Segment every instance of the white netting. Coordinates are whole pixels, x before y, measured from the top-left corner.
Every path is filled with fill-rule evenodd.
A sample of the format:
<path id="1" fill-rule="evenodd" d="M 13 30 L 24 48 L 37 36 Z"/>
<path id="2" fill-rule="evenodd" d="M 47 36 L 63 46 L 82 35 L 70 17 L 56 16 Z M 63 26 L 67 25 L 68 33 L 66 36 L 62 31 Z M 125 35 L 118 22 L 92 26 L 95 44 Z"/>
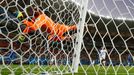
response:
<path id="1" fill-rule="evenodd" d="M 2 75 L 13 74 L 17 75 L 22 74 L 26 75 L 27 74 L 32 74 L 30 75 L 37 74 L 46 75 L 46 73 L 53 74 L 51 75 L 68 73 L 74 75 L 74 72 L 77 72 L 78 75 L 84 75 L 82 74 L 89 75 L 111 75 L 111 74 L 115 75 L 120 74 L 133 74 L 133 63 L 134 45 L 133 47 L 134 42 L 133 7 L 134 9 L 133 3 L 134 4 L 132 0 L 124 1 L 126 0 L 1 0 L 0 3 L 0 65 L 0 72 Z M 77 71 L 78 68 L 78 73 Z"/>
<path id="2" fill-rule="evenodd" d="M 80 13 L 79 15 L 78 5 L 71 1 L 61 0 L 42 0 L 44 1 L 38 0 L 28 0 L 30 1 L 24 0 L 3 0 L 2 2 L 1 0 L 0 13 L 0 20 L 1 18 L 0 27 L 1 31 L 0 35 L 0 39 L 1 59 L 1 65 L 4 67 L 1 67 L 1 74 L 15 74 L 19 73 L 24 75 L 29 73 L 41 74 L 50 72 L 55 74 L 57 73 L 62 74 L 68 72 L 72 73 L 72 62 L 75 43 L 75 38 L 77 31 L 77 26 L 79 19 Z"/>

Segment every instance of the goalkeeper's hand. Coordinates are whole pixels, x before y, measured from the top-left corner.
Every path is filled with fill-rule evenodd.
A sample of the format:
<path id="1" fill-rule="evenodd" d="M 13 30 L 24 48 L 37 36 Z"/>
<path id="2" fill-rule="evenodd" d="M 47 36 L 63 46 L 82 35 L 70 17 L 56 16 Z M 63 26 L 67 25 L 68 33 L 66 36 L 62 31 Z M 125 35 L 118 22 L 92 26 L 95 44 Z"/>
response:
<path id="1" fill-rule="evenodd" d="M 18 11 L 17 12 L 17 16 L 15 17 L 19 18 L 23 18 L 23 16 L 22 12 Z"/>

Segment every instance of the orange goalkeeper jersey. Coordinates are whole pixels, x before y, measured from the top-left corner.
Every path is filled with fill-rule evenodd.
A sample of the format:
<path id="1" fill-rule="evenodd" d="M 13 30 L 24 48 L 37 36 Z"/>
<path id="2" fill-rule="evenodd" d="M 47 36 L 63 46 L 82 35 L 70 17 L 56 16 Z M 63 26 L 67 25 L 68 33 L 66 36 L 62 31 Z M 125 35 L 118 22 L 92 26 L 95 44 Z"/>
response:
<path id="1" fill-rule="evenodd" d="M 64 33 L 71 30 L 76 30 L 77 29 L 76 25 L 68 26 L 64 24 L 61 24 L 53 22 L 54 21 L 45 14 L 40 14 L 35 20 L 34 22 L 26 20 L 23 21 L 23 22 L 26 26 L 26 27 L 23 32 L 23 33 L 27 34 L 28 33 L 32 30 L 36 31 L 38 29 L 42 27 L 44 27 L 44 29 L 48 29 L 51 30 L 47 33 L 49 33 L 48 39 L 51 40 L 57 41 L 62 40 L 63 40 L 67 37 L 62 35 L 64 34 Z"/>

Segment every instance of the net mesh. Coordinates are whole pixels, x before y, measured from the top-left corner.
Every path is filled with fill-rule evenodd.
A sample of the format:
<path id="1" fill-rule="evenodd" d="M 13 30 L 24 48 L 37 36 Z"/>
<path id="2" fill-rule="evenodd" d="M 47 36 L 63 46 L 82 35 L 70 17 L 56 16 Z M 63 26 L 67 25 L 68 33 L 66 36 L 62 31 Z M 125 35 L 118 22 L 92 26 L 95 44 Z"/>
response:
<path id="1" fill-rule="evenodd" d="M 75 68 L 73 63 L 78 62 L 78 74 L 83 75 L 83 74 L 87 75 L 94 74 L 98 75 L 103 74 L 101 75 L 113 74 L 117 75 L 118 74 L 133 74 L 133 65 L 134 57 L 133 59 L 134 50 L 133 52 L 134 46 L 134 40 L 133 11 L 133 1 L 131 0 L 126 1 L 124 0 L 87 0 L 89 4 L 83 6 L 84 0 L 1 0 L 0 3 L 0 65 L 0 72 L 2 75 L 13 74 L 17 75 L 18 74 L 26 75 L 27 74 L 39 74 L 44 75 L 48 74 L 52 75 L 69 73 L 70 75 L 74 75 L 74 70 Z M 85 18 L 83 14 L 86 7 L 87 9 Z M 84 22 L 84 31 L 81 26 L 83 20 Z M 77 57 L 78 61 L 76 61 L 75 57 L 79 56 L 79 53 L 81 58 Z M 76 51 L 76 49 L 80 48 L 80 53 Z M 84 37 L 78 39 L 81 35 Z M 79 33 L 79 32 L 83 32 L 83 35 Z"/>

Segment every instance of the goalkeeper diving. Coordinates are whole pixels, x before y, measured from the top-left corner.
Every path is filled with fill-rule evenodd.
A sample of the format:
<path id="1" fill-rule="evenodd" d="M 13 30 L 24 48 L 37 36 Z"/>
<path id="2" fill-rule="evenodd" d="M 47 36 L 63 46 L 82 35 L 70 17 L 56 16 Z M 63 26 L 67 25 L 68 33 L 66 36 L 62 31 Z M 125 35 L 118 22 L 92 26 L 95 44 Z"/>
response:
<path id="1" fill-rule="evenodd" d="M 29 21 L 29 20 L 24 19 L 22 22 L 25 26 L 26 24 L 26 27 L 23 31 L 24 34 L 27 34 L 32 31 L 35 31 L 42 27 L 42 28 L 46 29 L 47 33 L 49 33 L 48 38 L 47 36 L 48 40 L 59 41 L 64 40 L 68 38 L 69 37 L 63 34 L 69 31 L 75 31 L 77 29 L 76 25 L 71 25 L 69 26 L 64 24 L 56 23 L 44 13 L 39 12 L 38 15 L 37 17 L 37 15 L 32 18 L 33 19 Z"/>

